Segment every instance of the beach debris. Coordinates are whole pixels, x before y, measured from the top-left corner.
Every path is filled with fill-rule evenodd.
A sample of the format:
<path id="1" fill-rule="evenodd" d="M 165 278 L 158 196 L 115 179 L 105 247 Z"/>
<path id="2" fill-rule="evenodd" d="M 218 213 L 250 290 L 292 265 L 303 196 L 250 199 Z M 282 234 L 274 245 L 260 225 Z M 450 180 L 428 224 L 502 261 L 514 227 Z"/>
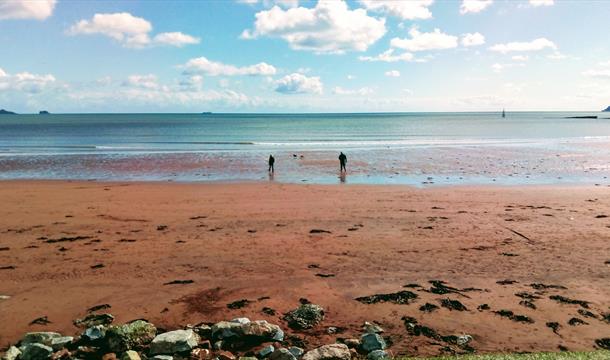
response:
<path id="1" fill-rule="evenodd" d="M 248 306 L 251 302 L 250 300 L 246 299 L 242 299 L 240 300 L 234 301 L 226 305 L 228 309 L 239 309 Z"/>
<path id="2" fill-rule="evenodd" d="M 559 335 L 558 332 L 558 331 L 561 327 L 561 325 L 557 322 L 547 322 L 546 325 L 548 327 L 556 334 Z"/>
<path id="3" fill-rule="evenodd" d="M 535 309 L 537 308 L 535 304 L 531 301 L 527 300 L 523 300 L 519 302 L 519 305 L 523 306 L 528 308 Z"/>
<path id="4" fill-rule="evenodd" d="M 496 281 L 497 284 L 502 285 L 511 285 L 517 283 L 517 281 L 513 280 L 505 279 L 507 280 L 502 280 Z"/>
<path id="5" fill-rule="evenodd" d="M 156 334 L 157 330 L 154 325 L 144 320 L 136 320 L 129 323 L 117 326 L 110 326 L 106 333 L 107 348 L 114 352 L 120 352 L 128 350 L 137 350 L 143 347 L 152 341 Z"/>
<path id="6" fill-rule="evenodd" d="M 20 360 L 38 360 L 49 359 L 53 352 L 53 349 L 50 347 L 42 344 L 36 343 L 32 343 L 26 345 L 22 347 L 21 351 Z"/>
<path id="7" fill-rule="evenodd" d="M 6 251 L 10 250 L 10 247 L 0 247 L 0 251 Z"/>
<path id="8" fill-rule="evenodd" d="M 324 311 L 322 307 L 318 305 L 314 304 L 306 303 L 308 304 L 303 304 L 296 309 L 289 312 L 285 314 L 284 318 L 288 323 L 289 326 L 294 329 L 309 329 L 315 326 L 319 323 L 324 319 Z"/>
<path id="9" fill-rule="evenodd" d="M 195 220 L 206 219 L 207 217 L 208 216 L 204 216 L 200 215 L 201 216 L 195 216 L 188 218 L 191 220 Z"/>
<path id="10" fill-rule="evenodd" d="M 320 265 L 318 264 L 309 264 L 307 267 L 310 269 L 319 269 L 320 267 Z"/>
<path id="11" fill-rule="evenodd" d="M 558 289 L 564 289 L 562 290 L 568 289 L 564 286 L 560 285 L 555 285 L 551 284 L 551 285 L 540 283 L 531 283 L 533 284 L 528 285 L 536 290 Z"/>
<path id="12" fill-rule="evenodd" d="M 331 231 L 320 229 L 311 229 L 309 233 L 312 234 L 328 233 L 328 234 L 332 233 Z"/>
<path id="13" fill-rule="evenodd" d="M 158 225 L 156 229 L 159 231 L 162 231 L 167 229 L 169 227 L 166 225 Z"/>
<path id="14" fill-rule="evenodd" d="M 420 307 L 419 310 L 423 312 L 432 312 L 438 309 L 439 308 L 437 305 L 429 303 L 426 303 Z"/>
<path id="15" fill-rule="evenodd" d="M 495 311 L 493 312 L 502 317 L 506 317 L 511 320 L 516 322 L 531 323 L 535 323 L 532 319 L 525 315 L 518 315 L 513 313 L 513 311 L 507 310 L 498 310 L 500 311 Z"/>
<path id="16" fill-rule="evenodd" d="M 603 218 L 607 218 L 608 216 L 604 214 L 601 214 L 596 216 L 594 217 L 598 219 Z"/>
<path id="17" fill-rule="evenodd" d="M 409 304 L 411 300 L 418 298 L 418 295 L 410 291 L 404 290 L 394 293 L 382 294 L 378 294 L 356 298 L 355 300 L 365 304 L 372 304 L 382 302 L 390 302 L 396 304 Z"/>
<path id="18" fill-rule="evenodd" d="M 90 313 L 102 310 L 110 309 L 111 307 L 111 305 L 107 304 L 99 304 L 101 305 L 96 305 L 86 310 Z"/>
<path id="19" fill-rule="evenodd" d="M 374 323 L 373 323 L 366 321 L 365 321 L 362 327 L 363 332 L 368 333 L 373 333 L 377 334 L 382 333 L 385 331 L 382 327 Z"/>
<path id="20" fill-rule="evenodd" d="M 114 320 L 114 316 L 110 314 L 105 313 L 103 314 L 89 314 L 83 318 L 74 320 L 73 324 L 78 327 L 85 328 L 97 325 L 110 325 Z"/>
<path id="21" fill-rule="evenodd" d="M 31 325 L 46 325 L 51 323 L 51 321 L 49 321 L 47 316 L 43 316 L 33 320 L 28 324 Z"/>
<path id="22" fill-rule="evenodd" d="M 45 243 L 49 243 L 68 242 L 72 242 L 76 241 L 92 239 L 92 237 L 90 236 L 82 236 L 78 235 L 80 236 L 68 237 L 64 237 L 53 239 L 48 239 L 44 240 Z"/>
<path id="23" fill-rule="evenodd" d="M 348 348 L 345 344 L 334 344 L 324 345 L 318 348 L 311 350 L 307 352 L 303 355 L 302 360 L 351 360 L 351 354 Z"/>
<path id="24" fill-rule="evenodd" d="M 333 274 L 327 273 L 329 274 L 323 273 L 319 273 L 315 274 L 315 276 L 325 278 L 335 277 L 335 274 Z"/>
<path id="25" fill-rule="evenodd" d="M 404 285 L 403 288 L 421 288 L 422 286 L 416 283 L 411 283 Z"/>
<path id="26" fill-rule="evenodd" d="M 190 284 L 194 283 L 194 281 L 189 279 L 187 280 L 175 280 L 162 284 L 165 285 L 179 285 Z"/>
<path id="27" fill-rule="evenodd" d="M 574 304 L 579 305 L 584 308 L 588 309 L 590 303 L 587 301 L 571 299 L 560 295 L 552 295 L 548 297 L 550 298 L 550 299 L 558 302 L 564 304 Z"/>
<path id="28" fill-rule="evenodd" d="M 361 349 L 368 353 L 375 350 L 384 350 L 387 346 L 383 338 L 379 334 L 375 333 L 367 333 L 361 336 Z"/>
<path id="29" fill-rule="evenodd" d="M 572 317 L 568 322 L 569 325 L 572 326 L 584 325 L 588 325 L 589 324 L 581 319 L 574 317 Z"/>
<path id="30" fill-rule="evenodd" d="M 265 314 L 272 316 L 276 315 L 276 311 L 273 309 L 269 307 L 263 307 L 261 311 Z"/>
<path id="31" fill-rule="evenodd" d="M 150 345 L 150 352 L 152 355 L 163 354 L 172 354 L 190 351 L 197 346 L 200 337 L 191 329 L 188 330 L 177 330 L 164 333 L 156 336 L 152 341 Z"/>
<path id="32" fill-rule="evenodd" d="M 4 266 L 0 267 L 0 270 L 12 270 L 16 268 L 15 266 L 11 265 L 7 266 Z"/>
<path id="33" fill-rule="evenodd" d="M 517 254 L 505 252 L 501 252 L 503 253 L 500 253 L 500 255 L 508 257 L 516 257 L 520 255 Z"/>
<path id="34" fill-rule="evenodd" d="M 490 310 L 490 306 L 487 304 L 482 304 L 477 307 L 478 312 L 479 311 L 483 311 Z"/>
<path id="35" fill-rule="evenodd" d="M 102 268 L 106 265 L 99 263 L 101 264 L 96 264 L 89 267 L 92 269 L 97 269 Z"/>
<path id="36" fill-rule="evenodd" d="M 441 300 L 441 306 L 450 309 L 448 310 L 467 311 L 467 309 L 462 303 L 457 300 L 454 300 L 447 298 Z"/>
<path id="37" fill-rule="evenodd" d="M 587 310 L 583 309 L 578 309 L 577 312 L 581 315 L 585 317 L 593 318 L 597 319 L 598 317 L 598 316 L 591 312 Z"/>
<path id="38" fill-rule="evenodd" d="M 595 342 L 596 345 L 603 349 L 610 350 L 610 338 L 602 338 L 600 339 L 596 339 Z"/>
<path id="39" fill-rule="evenodd" d="M 443 336 L 433 329 L 424 325 L 420 325 L 416 319 L 405 315 L 402 319 L 406 328 L 408 333 L 413 336 L 418 336 L 422 335 L 435 340 L 444 342 L 450 345 L 457 345 L 461 349 L 472 353 L 475 349 L 468 345 L 472 338 L 472 336 L 466 334 L 457 336 L 458 335 L 449 335 Z"/>

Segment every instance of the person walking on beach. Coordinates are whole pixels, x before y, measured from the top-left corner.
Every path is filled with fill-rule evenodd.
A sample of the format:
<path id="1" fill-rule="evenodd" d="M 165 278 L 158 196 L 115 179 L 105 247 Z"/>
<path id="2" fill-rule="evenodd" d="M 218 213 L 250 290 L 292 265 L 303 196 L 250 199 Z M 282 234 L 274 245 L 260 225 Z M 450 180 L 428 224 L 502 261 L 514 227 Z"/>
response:
<path id="1" fill-rule="evenodd" d="M 275 158 L 271 155 L 270 154 L 268 161 L 269 169 L 267 170 L 271 173 L 275 172 L 274 171 L 274 168 Z"/>
<path id="2" fill-rule="evenodd" d="M 346 172 L 346 165 L 347 159 L 346 155 L 342 152 L 341 152 L 338 158 L 339 158 L 340 164 L 340 172 Z"/>

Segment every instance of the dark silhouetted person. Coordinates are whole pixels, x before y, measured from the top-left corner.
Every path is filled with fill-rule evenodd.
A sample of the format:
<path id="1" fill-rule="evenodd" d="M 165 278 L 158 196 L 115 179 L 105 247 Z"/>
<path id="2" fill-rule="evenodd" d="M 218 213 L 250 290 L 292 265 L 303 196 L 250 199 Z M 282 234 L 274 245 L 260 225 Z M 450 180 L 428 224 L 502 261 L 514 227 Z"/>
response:
<path id="1" fill-rule="evenodd" d="M 345 154 L 341 152 L 338 158 L 339 158 L 340 164 L 340 171 L 342 172 L 346 171 L 346 166 L 347 158 Z"/>
<path id="2" fill-rule="evenodd" d="M 274 168 L 275 158 L 271 155 L 270 154 L 268 161 L 269 168 L 268 171 L 272 173 L 274 172 Z"/>

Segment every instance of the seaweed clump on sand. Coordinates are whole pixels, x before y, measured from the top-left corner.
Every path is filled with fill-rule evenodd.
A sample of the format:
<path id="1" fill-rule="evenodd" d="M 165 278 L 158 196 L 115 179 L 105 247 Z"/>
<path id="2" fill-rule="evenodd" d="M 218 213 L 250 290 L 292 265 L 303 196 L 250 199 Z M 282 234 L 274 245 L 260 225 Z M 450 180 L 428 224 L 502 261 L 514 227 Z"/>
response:
<path id="1" fill-rule="evenodd" d="M 395 293 L 381 294 L 376 294 L 368 296 L 360 297 L 356 298 L 355 300 L 365 304 L 372 304 L 382 302 L 390 302 L 396 304 L 409 304 L 411 300 L 417 299 L 418 295 L 410 291 L 404 290 Z"/>
<path id="2" fill-rule="evenodd" d="M 285 314 L 284 318 L 288 323 L 289 326 L 294 329 L 309 329 L 314 327 L 324 319 L 324 309 L 320 306 L 315 304 L 307 303 L 308 304 L 303 304 L 296 309 L 289 312 Z"/>
<path id="3" fill-rule="evenodd" d="M 589 303 L 588 301 L 572 299 L 559 295 L 553 295 L 549 297 L 549 298 L 560 303 L 567 304 L 573 304 L 583 306 L 581 307 L 589 309 Z"/>

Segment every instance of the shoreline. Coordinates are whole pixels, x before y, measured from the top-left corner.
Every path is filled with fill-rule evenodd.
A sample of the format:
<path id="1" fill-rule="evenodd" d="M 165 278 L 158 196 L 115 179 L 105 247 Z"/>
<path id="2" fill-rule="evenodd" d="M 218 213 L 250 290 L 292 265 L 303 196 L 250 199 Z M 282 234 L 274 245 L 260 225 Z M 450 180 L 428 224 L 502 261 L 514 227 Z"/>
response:
<path id="1" fill-rule="evenodd" d="M 219 321 L 243 316 L 284 326 L 283 314 L 298 306 L 301 297 L 323 306 L 327 313 L 323 324 L 309 331 L 293 332 L 313 347 L 334 342 L 337 337 L 358 337 L 363 321 L 378 321 L 394 344 L 389 349 L 398 355 L 438 355 L 441 348 L 425 337 L 408 335 L 402 317 L 412 317 L 441 334 L 473 335 L 472 346 L 479 352 L 559 351 L 558 345 L 573 350 L 592 350 L 610 325 L 603 317 L 610 309 L 607 281 L 609 272 L 610 203 L 606 203 L 608 188 L 592 186 L 472 186 L 426 187 L 370 185 L 335 186 L 308 184 L 260 183 L 208 183 L 9 180 L 0 182 L 0 197 L 5 200 L 0 213 L 0 249 L 0 267 L 15 266 L 0 271 L 1 291 L 0 310 L 14 326 L 0 330 L 0 346 L 15 342 L 26 331 L 56 330 L 68 334 L 78 332 L 71 321 L 83 317 L 91 306 L 108 303 L 119 324 L 142 317 L 168 330 L 190 323 Z M 408 291 L 418 296 L 408 304 L 361 303 L 355 298 Z M 533 323 L 516 321 L 494 312 L 505 310 L 533 319 Z M 588 307 L 558 303 L 551 296 L 587 301 Z M 441 280 L 459 292 L 437 293 L 433 280 Z M 466 307 L 464 311 L 443 307 L 442 299 L 457 300 Z M 244 299 L 251 301 L 241 309 L 230 309 L 226 305 Z M 49 325 L 28 325 L 33 319 L 48 315 Z M 546 322 L 559 322 L 559 336 L 546 326 Z M 558 285 L 564 288 L 534 288 L 531 284 Z M 190 284 L 163 285 L 176 280 L 193 280 Z M 341 334 L 328 334 L 327 327 L 342 328 Z M 569 325 L 571 318 L 579 318 L 587 324 Z M 264 314 L 262 307 L 274 309 L 277 315 Z M 428 303 L 437 306 L 430 311 L 419 310 Z M 532 302 L 536 309 L 520 304 L 525 300 Z M 481 304 L 489 304 L 490 310 L 477 310 Z M 584 316 L 586 310 L 596 317 Z"/>

